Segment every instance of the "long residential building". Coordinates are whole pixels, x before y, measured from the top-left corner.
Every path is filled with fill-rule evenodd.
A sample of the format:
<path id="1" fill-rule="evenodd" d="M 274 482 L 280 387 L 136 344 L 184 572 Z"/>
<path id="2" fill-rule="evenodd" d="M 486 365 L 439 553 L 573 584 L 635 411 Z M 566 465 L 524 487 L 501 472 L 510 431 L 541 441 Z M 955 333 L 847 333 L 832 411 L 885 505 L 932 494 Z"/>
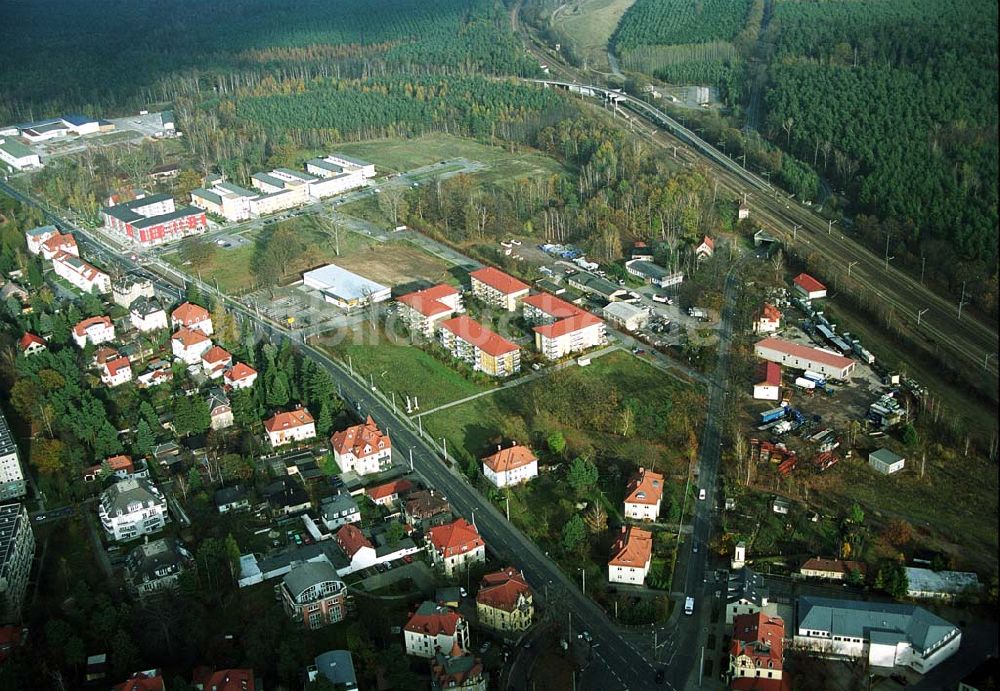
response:
<path id="1" fill-rule="evenodd" d="M 35 539 L 26 507 L 18 502 L 0 506 L 0 621 L 18 623 L 26 592 L 35 550 Z"/>
<path id="2" fill-rule="evenodd" d="M 529 294 L 529 286 L 521 281 L 492 267 L 485 267 L 470 273 L 471 289 L 473 296 L 485 303 L 510 312 L 516 311 L 517 302 Z"/>
<path id="3" fill-rule="evenodd" d="M 772 337 L 761 340 L 755 346 L 755 354 L 763 359 L 796 369 L 812 371 L 837 380 L 849 380 L 856 365 L 855 361 L 828 350 L 803 345 Z"/>
<path id="4" fill-rule="evenodd" d="M 363 179 L 369 179 L 376 175 L 375 165 L 369 162 L 342 154 L 334 153 L 320 159 L 312 159 L 306 162 L 306 172 L 324 178 L 335 177 L 342 174 L 356 172 Z"/>
<path id="5" fill-rule="evenodd" d="M 0 501 L 6 501 L 19 498 L 26 494 L 26 482 L 17 447 L 5 417 L 0 411 Z"/>
<path id="6" fill-rule="evenodd" d="M 520 352 L 518 346 L 477 323 L 466 315 L 461 315 L 441 323 L 440 344 L 454 356 L 472 366 L 475 371 L 480 371 L 489 376 L 498 377 L 510 376 L 520 371 Z"/>
<path id="7" fill-rule="evenodd" d="M 793 641 L 797 648 L 824 654 L 866 659 L 869 665 L 881 667 L 909 667 L 924 675 L 955 653 L 959 648 L 962 634 L 958 627 L 916 605 L 845 600 L 802 596 L 797 601 L 797 626 Z"/>
<path id="8" fill-rule="evenodd" d="M 545 293 L 540 293 L 522 298 L 524 319 L 530 323 L 534 324 L 535 348 L 548 359 L 553 360 L 606 343 L 606 328 L 602 320 L 577 306 Z"/>
<path id="9" fill-rule="evenodd" d="M 443 320 L 451 317 L 457 312 L 463 312 L 461 293 L 455 288 L 446 284 L 440 284 L 435 286 L 400 296 L 396 300 L 400 307 L 400 317 L 406 324 L 411 333 L 420 334 L 427 338 L 433 338 L 439 323 Z"/>
<path id="10" fill-rule="evenodd" d="M 132 201 L 122 203 L 102 209 L 102 215 L 106 228 L 110 231 L 144 246 L 158 245 L 193 235 L 202 233 L 208 228 L 204 210 L 191 206 L 176 207 L 174 200 L 166 194 L 155 194 L 140 197 Z"/>
<path id="11" fill-rule="evenodd" d="M 109 275 L 98 269 L 77 256 L 63 252 L 54 256 L 52 260 L 52 266 L 54 273 L 67 281 L 82 291 L 88 293 L 96 291 L 103 294 L 111 291 L 111 280 Z"/>
<path id="12" fill-rule="evenodd" d="M 221 179 L 213 179 L 210 183 L 206 181 L 206 187 L 192 190 L 191 195 L 192 204 L 197 207 L 233 222 L 245 220 L 252 216 L 253 201 L 260 196 L 259 192 L 252 191 Z"/>

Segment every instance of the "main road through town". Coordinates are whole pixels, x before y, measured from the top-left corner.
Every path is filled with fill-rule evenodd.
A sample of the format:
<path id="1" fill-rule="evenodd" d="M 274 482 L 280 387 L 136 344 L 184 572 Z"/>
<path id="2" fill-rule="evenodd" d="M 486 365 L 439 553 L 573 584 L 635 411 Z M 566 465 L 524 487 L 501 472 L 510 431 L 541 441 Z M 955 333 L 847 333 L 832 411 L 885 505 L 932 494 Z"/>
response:
<path id="1" fill-rule="evenodd" d="M 582 593 L 575 583 L 528 538 L 515 527 L 461 475 L 444 462 L 438 448 L 423 439 L 410 423 L 374 390 L 358 380 L 340 363 L 301 341 L 298 335 L 263 319 L 242 304 L 220 294 L 212 287 L 191 276 L 185 276 L 156 260 L 140 263 L 112 244 L 102 234 L 78 227 L 29 195 L 0 182 L 0 191 L 42 210 L 47 220 L 65 231 L 75 233 L 83 249 L 92 257 L 99 256 L 110 270 L 112 262 L 125 272 L 158 274 L 157 288 L 177 295 L 182 281 L 196 284 L 204 294 L 220 295 L 232 311 L 255 324 L 258 332 L 278 342 L 289 339 L 330 372 L 345 400 L 361 414 L 371 415 L 387 428 L 393 439 L 397 462 L 409 464 L 411 450 L 414 470 L 432 486 L 443 493 L 458 512 L 474 522 L 490 549 L 502 560 L 508 561 L 521 569 L 541 602 L 548 591 L 559 592 L 559 611 L 554 614 L 566 619 L 566 629 L 574 635 L 585 630 L 591 634 L 592 661 L 577 677 L 579 689 L 653 689 L 655 670 L 646 655 L 624 639 L 604 611 Z"/>

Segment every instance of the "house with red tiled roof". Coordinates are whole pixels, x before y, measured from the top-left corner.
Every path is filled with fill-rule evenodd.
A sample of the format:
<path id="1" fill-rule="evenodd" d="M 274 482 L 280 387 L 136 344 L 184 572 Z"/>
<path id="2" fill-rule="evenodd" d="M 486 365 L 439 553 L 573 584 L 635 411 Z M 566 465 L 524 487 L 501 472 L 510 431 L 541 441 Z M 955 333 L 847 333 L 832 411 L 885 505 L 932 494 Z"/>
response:
<path id="1" fill-rule="evenodd" d="M 101 374 L 101 380 L 107 387 L 116 387 L 131 381 L 133 377 L 130 361 L 125 357 L 118 357 L 104 363 Z"/>
<path id="2" fill-rule="evenodd" d="M 754 332 L 758 334 L 763 334 L 774 333 L 780 328 L 782 315 L 779 309 L 769 303 L 765 303 L 754 321 Z"/>
<path id="3" fill-rule="evenodd" d="M 112 687 L 112 691 L 165 691 L 166 687 L 161 670 L 157 669 L 153 669 L 134 673 L 128 680 Z"/>
<path id="4" fill-rule="evenodd" d="M 219 345 L 214 345 L 201 355 L 201 363 L 204 373 L 209 377 L 214 379 L 222 376 L 225 370 L 232 365 L 232 355 Z"/>
<path id="5" fill-rule="evenodd" d="M 334 534 L 334 539 L 343 551 L 350 563 L 350 567 L 346 570 L 337 570 L 342 575 L 373 566 L 377 561 L 377 556 L 375 546 L 364 534 L 361 529 L 352 523 L 347 523 L 338 529 Z"/>
<path id="6" fill-rule="evenodd" d="M 481 624 L 500 631 L 523 631 L 530 627 L 534 615 L 532 590 L 521 573 L 511 565 L 499 571 L 483 576 L 476 598 L 478 617 Z"/>
<path id="7" fill-rule="evenodd" d="M 546 293 L 541 293 L 523 298 L 523 316 L 528 323 L 534 324 L 535 346 L 547 359 L 555 360 L 570 354 L 606 343 L 606 331 L 604 321 L 583 309 Z"/>
<path id="8" fill-rule="evenodd" d="M 485 267 L 470 273 L 471 289 L 473 296 L 485 303 L 502 309 L 511 312 L 515 311 L 517 303 L 520 299 L 527 296 L 529 291 L 529 286 L 523 282 L 511 276 L 492 267 Z"/>
<path id="9" fill-rule="evenodd" d="M 43 241 L 39 248 L 39 252 L 45 261 L 50 261 L 60 254 L 64 254 L 79 257 L 79 250 L 73 234 L 58 234 L 58 233 Z"/>
<path id="10" fill-rule="evenodd" d="M 210 314 L 205 308 L 190 302 L 185 302 L 176 308 L 171 315 L 171 327 L 176 328 L 183 327 L 199 331 L 207 336 L 211 336 L 213 332 L 213 326 Z"/>
<path id="11" fill-rule="evenodd" d="M 433 338 L 438 324 L 441 320 L 449 318 L 455 313 L 464 311 L 460 292 L 455 288 L 446 284 L 440 284 L 426 289 L 406 294 L 396 298 L 400 308 L 400 316 L 411 332 L 420 334 L 427 338 Z"/>
<path id="12" fill-rule="evenodd" d="M 73 327 L 73 339 L 78 347 L 83 348 L 88 344 L 96 345 L 115 340 L 115 328 L 110 318 L 106 316 L 95 316 L 81 321 Z"/>
<path id="13" fill-rule="evenodd" d="M 94 291 L 104 294 L 111 291 L 111 280 L 109 275 L 71 253 L 59 252 L 52 257 L 52 268 L 54 273 L 85 293 L 90 293 Z"/>
<path id="14" fill-rule="evenodd" d="M 783 676 L 783 652 L 785 629 L 783 619 L 758 612 L 736 616 L 733 622 L 733 630 L 729 652 L 729 688 L 735 691 L 788 691 L 791 687 L 789 679 Z"/>
<path id="15" fill-rule="evenodd" d="M 623 526 L 611 549 L 611 557 L 608 564 L 610 583 L 620 583 L 642 585 L 650 569 L 652 549 L 652 532 L 629 526 Z"/>
<path id="16" fill-rule="evenodd" d="M 309 411 L 304 408 L 300 407 L 295 410 L 277 413 L 263 423 L 270 443 L 274 447 L 298 441 L 303 441 L 317 437 L 314 420 Z"/>
<path id="17" fill-rule="evenodd" d="M 457 691 L 487 691 L 488 677 L 484 672 L 484 668 L 480 659 L 472 655 L 466 654 L 456 647 L 449 653 L 440 652 L 436 654 L 430 664 L 431 672 L 431 691 L 441 691 L 445 689 Z"/>
<path id="18" fill-rule="evenodd" d="M 793 286 L 796 293 L 800 296 L 808 300 L 825 298 L 827 295 L 827 287 L 810 275 L 805 273 L 801 273 L 793 279 Z"/>
<path id="19" fill-rule="evenodd" d="M 638 474 L 633 477 L 627 487 L 624 503 L 625 517 L 630 519 L 656 521 L 660 513 L 663 490 L 663 475 L 644 468 L 640 467 Z"/>
<path id="20" fill-rule="evenodd" d="M 377 505 L 389 507 L 393 505 L 403 496 L 413 488 L 413 483 L 406 479 L 398 479 L 390 482 L 366 489 L 366 493 L 370 500 Z"/>
<path id="21" fill-rule="evenodd" d="M 454 609 L 425 600 L 411 616 L 404 628 L 404 641 L 407 654 L 430 659 L 440 652 L 455 651 L 456 646 L 462 653 L 469 648 L 469 631 L 468 622 Z"/>
<path id="22" fill-rule="evenodd" d="M 520 371 L 520 352 L 518 346 L 479 324 L 466 315 L 461 315 L 442 322 L 440 326 L 440 344 L 455 357 L 472 366 L 475 371 L 480 371 L 489 376 L 498 377 L 510 376 Z"/>
<path id="23" fill-rule="evenodd" d="M 212 347 L 212 342 L 202 331 L 181 327 L 171 338 L 171 347 L 173 356 L 188 365 L 199 365 L 201 361 L 201 356 Z"/>
<path id="24" fill-rule="evenodd" d="M 258 374 L 255 369 L 244 363 L 240 362 L 236 362 L 230 369 L 225 372 L 223 376 L 225 385 L 234 390 L 251 388 L 257 379 Z"/>
<path id="25" fill-rule="evenodd" d="M 199 691 L 256 691 L 257 687 L 253 669 L 231 669 L 213 670 L 207 667 L 200 667 L 195 669 L 192 678 L 192 686 Z"/>
<path id="26" fill-rule="evenodd" d="M 364 423 L 333 433 L 330 443 L 334 453 L 334 459 L 341 471 L 346 472 L 352 471 L 360 475 L 377 473 L 387 469 L 392 465 L 391 450 L 391 438 L 379 429 L 370 414 Z"/>
<path id="27" fill-rule="evenodd" d="M 36 255 L 40 254 L 42 244 L 51 238 L 60 235 L 59 229 L 52 225 L 43 226 L 29 229 L 25 234 L 27 248 L 30 254 Z"/>
<path id="28" fill-rule="evenodd" d="M 458 571 L 465 569 L 475 563 L 484 563 L 486 558 L 485 544 L 475 527 L 463 518 L 459 518 L 451 523 L 431 528 L 427 534 L 426 544 L 433 563 L 437 567 L 442 569 L 449 578 Z"/>
<path id="29" fill-rule="evenodd" d="M 482 467 L 484 475 L 490 482 L 499 488 L 520 484 L 529 481 L 538 475 L 538 459 L 528 446 L 518 445 L 515 441 L 510 447 L 504 449 L 498 446 L 496 452 L 482 459 Z"/>
<path id="30" fill-rule="evenodd" d="M 753 398 L 759 400 L 765 400 L 776 401 L 780 400 L 780 390 L 782 379 L 782 370 L 780 365 L 774 362 L 766 361 L 761 364 L 754 384 L 753 393 Z"/>
<path id="31" fill-rule="evenodd" d="M 105 460 L 103 463 L 92 466 L 84 472 L 83 479 L 88 482 L 96 480 L 100 474 L 102 470 L 106 468 L 109 473 L 120 479 L 124 479 L 134 474 L 143 477 L 148 477 L 149 473 L 148 468 L 143 462 L 138 473 L 136 471 L 136 466 L 130 456 L 126 455 L 116 455 Z"/>
<path id="32" fill-rule="evenodd" d="M 47 344 L 45 340 L 39 336 L 30 332 L 26 332 L 18 341 L 18 350 L 26 356 L 30 356 L 46 350 Z"/>
<path id="33" fill-rule="evenodd" d="M 698 260 L 713 257 L 715 248 L 714 241 L 710 236 L 705 235 L 700 243 L 695 248 L 695 254 Z"/>

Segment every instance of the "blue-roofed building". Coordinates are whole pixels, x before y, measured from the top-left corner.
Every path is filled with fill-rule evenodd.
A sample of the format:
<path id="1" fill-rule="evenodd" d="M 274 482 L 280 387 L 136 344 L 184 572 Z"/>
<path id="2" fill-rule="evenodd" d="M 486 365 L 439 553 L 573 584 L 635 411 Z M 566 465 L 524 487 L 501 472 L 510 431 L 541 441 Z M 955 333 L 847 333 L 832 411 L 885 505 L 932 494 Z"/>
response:
<path id="1" fill-rule="evenodd" d="M 866 658 L 870 666 L 884 668 L 909 667 L 923 675 L 954 654 L 960 646 L 961 632 L 958 627 L 916 605 L 845 600 L 802 596 L 797 602 L 797 624 L 793 642 L 797 648 L 814 651 L 823 655 L 850 658 Z"/>

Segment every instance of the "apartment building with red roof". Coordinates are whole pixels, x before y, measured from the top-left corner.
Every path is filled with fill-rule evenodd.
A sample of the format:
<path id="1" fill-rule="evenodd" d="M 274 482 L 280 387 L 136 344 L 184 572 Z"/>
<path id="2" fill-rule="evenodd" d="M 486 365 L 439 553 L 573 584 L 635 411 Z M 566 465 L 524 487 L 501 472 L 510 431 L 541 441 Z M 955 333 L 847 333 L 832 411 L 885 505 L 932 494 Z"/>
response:
<path id="1" fill-rule="evenodd" d="M 207 336 L 211 336 L 213 332 L 213 324 L 208 310 L 196 304 L 189 302 L 185 302 L 172 311 L 171 316 L 171 328 L 184 327 L 199 331 Z"/>
<path id="2" fill-rule="evenodd" d="M 485 303 L 502 309 L 511 312 L 515 311 L 519 300 L 527 296 L 529 291 L 529 286 L 523 282 L 493 267 L 485 267 L 470 273 L 471 289 L 473 296 Z"/>
<path id="3" fill-rule="evenodd" d="M 171 349 L 174 357 L 188 365 L 200 365 L 202 355 L 212 347 L 212 340 L 200 330 L 193 330 L 182 326 L 171 338 Z"/>
<path id="4" fill-rule="evenodd" d="M 342 472 L 354 472 L 360 475 L 374 474 L 388 469 L 392 465 L 390 437 L 379 429 L 370 414 L 364 422 L 334 433 L 331 437 L 330 443 L 334 453 L 334 459 Z"/>
<path id="5" fill-rule="evenodd" d="M 440 284 L 435 286 L 403 295 L 396 299 L 400 307 L 400 316 L 412 333 L 418 333 L 427 338 L 433 338 L 438 325 L 443 320 L 449 318 L 455 313 L 464 311 L 461 294 L 455 287 L 445 284 Z"/>
<path id="6" fill-rule="evenodd" d="M 610 559 L 608 565 L 609 582 L 642 585 L 650 569 L 652 549 L 652 532 L 629 526 L 623 526 L 612 546 Z"/>
<path id="7" fill-rule="evenodd" d="M 663 490 L 663 475 L 641 467 L 639 471 L 630 481 L 627 487 L 624 503 L 625 517 L 630 519 L 656 521 L 660 513 Z"/>
<path id="8" fill-rule="evenodd" d="M 779 617 L 759 612 L 737 616 L 734 620 L 732 636 L 729 651 L 729 688 L 735 691 L 787 691 L 791 688 L 790 681 L 783 673 L 783 653 L 785 629 L 783 620 Z"/>
<path id="9" fill-rule="evenodd" d="M 115 340 L 115 328 L 109 316 L 95 316 L 81 321 L 74 326 L 72 335 L 77 346 L 83 348 L 88 344 L 97 345 Z"/>
<path id="10" fill-rule="evenodd" d="M 866 571 L 865 563 L 854 561 L 829 558 L 824 558 L 817 556 L 804 562 L 800 568 L 800 574 L 805 577 L 832 580 L 845 581 L 849 579 L 852 572 L 858 572 L 863 576 Z"/>
<path id="11" fill-rule="evenodd" d="M 500 631 L 523 631 L 530 627 L 534 615 L 532 590 L 521 573 L 511 565 L 499 571 L 483 576 L 476 598 L 478 618 L 481 624 Z"/>
<path id="12" fill-rule="evenodd" d="M 71 253 L 59 252 L 52 257 L 52 266 L 53 272 L 83 292 L 88 293 L 95 291 L 104 294 L 111 291 L 111 280 L 109 275 Z"/>
<path id="13" fill-rule="evenodd" d="M 442 570 L 449 577 L 475 563 L 482 563 L 486 561 L 485 544 L 475 527 L 463 518 L 459 518 L 450 523 L 432 528 L 427 533 L 426 544 L 433 564 Z"/>
<path id="14" fill-rule="evenodd" d="M 404 641 L 407 654 L 430 659 L 440 652 L 466 652 L 469 646 L 469 631 L 468 622 L 454 609 L 425 600 L 411 616 L 404 628 Z"/>
<path id="15" fill-rule="evenodd" d="M 52 261 L 57 255 L 64 254 L 79 257 L 79 249 L 73 234 L 61 234 L 57 233 L 43 241 L 39 248 L 39 252 L 45 261 Z"/>
<path id="16" fill-rule="evenodd" d="M 274 447 L 298 441 L 305 441 L 316 437 L 315 422 L 309 411 L 304 408 L 300 407 L 291 411 L 279 412 L 263 423 L 270 443 Z"/>
<path id="17" fill-rule="evenodd" d="M 489 376 L 498 377 L 510 376 L 520 371 L 520 351 L 518 346 L 479 324 L 466 315 L 460 315 L 440 323 L 440 344 L 455 357 L 472 366 L 475 371 L 480 371 Z"/>
<path id="18" fill-rule="evenodd" d="M 534 325 L 535 348 L 548 359 L 553 360 L 606 343 L 606 329 L 603 321 L 585 310 L 549 294 L 542 293 L 526 297 L 522 300 L 524 319 Z"/>
<path id="19" fill-rule="evenodd" d="M 529 481 L 538 475 L 538 459 L 529 447 L 515 443 L 505 449 L 498 446 L 496 452 L 482 459 L 482 469 L 485 477 L 498 488 L 520 484 Z"/>

